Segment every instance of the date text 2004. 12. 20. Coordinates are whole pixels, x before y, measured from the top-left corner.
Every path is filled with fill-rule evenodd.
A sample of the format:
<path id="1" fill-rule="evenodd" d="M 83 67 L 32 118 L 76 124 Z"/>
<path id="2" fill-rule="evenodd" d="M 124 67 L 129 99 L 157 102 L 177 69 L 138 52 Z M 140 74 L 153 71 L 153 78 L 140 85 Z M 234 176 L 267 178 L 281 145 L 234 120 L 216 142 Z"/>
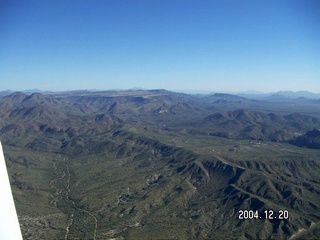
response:
<path id="1" fill-rule="evenodd" d="M 238 218 L 241 219 L 245 220 L 246 219 L 267 219 L 272 220 L 276 219 L 280 220 L 284 220 L 289 218 L 289 214 L 288 210 L 281 210 L 277 211 L 271 210 L 265 210 L 261 212 L 260 212 L 257 210 L 239 210 L 239 213 Z"/>

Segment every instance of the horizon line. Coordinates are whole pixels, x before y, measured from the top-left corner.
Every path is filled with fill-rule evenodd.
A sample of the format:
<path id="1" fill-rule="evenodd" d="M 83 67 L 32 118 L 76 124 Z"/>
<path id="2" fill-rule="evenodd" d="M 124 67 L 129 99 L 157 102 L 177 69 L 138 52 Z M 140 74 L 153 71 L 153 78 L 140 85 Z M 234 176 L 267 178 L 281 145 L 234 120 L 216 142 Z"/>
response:
<path id="1" fill-rule="evenodd" d="M 51 93 L 74 92 L 78 92 L 83 91 L 94 92 L 117 91 L 145 91 L 160 90 L 164 90 L 178 93 L 195 94 L 210 94 L 219 93 L 234 94 L 257 95 L 275 94 L 282 93 L 303 93 L 316 94 L 314 95 L 320 94 L 320 92 L 313 92 L 306 90 L 300 90 L 296 91 L 290 90 L 282 90 L 265 92 L 256 90 L 233 91 L 217 90 L 219 91 L 209 90 L 199 90 L 181 89 L 177 89 L 171 90 L 173 89 L 159 88 L 150 88 L 134 87 L 132 88 L 126 88 L 128 89 L 123 88 L 101 89 L 83 89 L 61 90 L 48 90 L 34 89 L 14 90 L 8 89 L 4 90 L 0 90 L 0 93 L 8 92 L 11 93 L 19 92 L 28 93 Z"/>

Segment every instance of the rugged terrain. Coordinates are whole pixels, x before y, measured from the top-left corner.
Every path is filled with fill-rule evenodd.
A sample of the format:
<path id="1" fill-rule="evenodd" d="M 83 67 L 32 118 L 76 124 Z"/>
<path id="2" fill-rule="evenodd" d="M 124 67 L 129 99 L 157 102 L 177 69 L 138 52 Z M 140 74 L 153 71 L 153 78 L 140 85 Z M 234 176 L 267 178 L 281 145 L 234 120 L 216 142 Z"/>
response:
<path id="1" fill-rule="evenodd" d="M 80 91 L 43 94 L 39 93 L 27 94 L 19 92 L 0 97 L 0 132 L 22 232 L 25 239 L 192 239 L 221 238 L 264 239 L 268 238 L 287 239 L 309 238 L 316 239 L 320 237 L 320 153 L 319 149 L 320 109 L 319 99 L 273 98 L 255 100 L 228 94 L 190 95 L 162 90 L 144 91 L 110 91 L 100 92 Z M 252 219 L 239 219 L 240 210 L 258 211 L 261 217 Z M 279 219 L 279 210 L 288 210 L 288 218 Z M 274 212 L 273 219 L 264 217 L 265 210 Z"/>

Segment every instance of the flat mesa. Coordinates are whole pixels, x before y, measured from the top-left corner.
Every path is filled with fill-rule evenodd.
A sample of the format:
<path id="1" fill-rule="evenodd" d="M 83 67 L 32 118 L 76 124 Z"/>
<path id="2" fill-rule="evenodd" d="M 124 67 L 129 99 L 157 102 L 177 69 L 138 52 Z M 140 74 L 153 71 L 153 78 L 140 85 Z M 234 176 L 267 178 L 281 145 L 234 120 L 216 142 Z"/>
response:
<path id="1" fill-rule="evenodd" d="M 17 240 L 22 239 L 20 228 L 15 207 L 9 180 L 6 166 L 3 152 L 1 142 L 0 143 L 0 184 L 1 190 L 0 188 L 1 193 L 0 204 L 0 239 L 5 240 L 15 239 Z"/>

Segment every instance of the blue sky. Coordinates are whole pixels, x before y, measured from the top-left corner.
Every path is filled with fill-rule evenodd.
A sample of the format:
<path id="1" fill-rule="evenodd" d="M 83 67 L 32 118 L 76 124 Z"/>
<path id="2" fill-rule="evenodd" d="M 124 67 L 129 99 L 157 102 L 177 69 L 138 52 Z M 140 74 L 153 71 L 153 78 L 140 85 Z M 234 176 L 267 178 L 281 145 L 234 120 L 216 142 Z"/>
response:
<path id="1" fill-rule="evenodd" d="M 0 90 L 10 89 L 14 90 L 37 89 L 45 90 L 108 89 L 125 89 L 140 87 L 148 89 L 163 88 L 171 90 L 239 92 L 249 90 L 266 92 L 283 90 L 320 92 L 320 1 L 270 0 L 249 1 L 235 0 L 186 0 L 182 1 L 168 0 L 106 0 L 102 1 L 66 0 L 31 0 L 27 1 L 3 0 L 0 4 Z"/>

